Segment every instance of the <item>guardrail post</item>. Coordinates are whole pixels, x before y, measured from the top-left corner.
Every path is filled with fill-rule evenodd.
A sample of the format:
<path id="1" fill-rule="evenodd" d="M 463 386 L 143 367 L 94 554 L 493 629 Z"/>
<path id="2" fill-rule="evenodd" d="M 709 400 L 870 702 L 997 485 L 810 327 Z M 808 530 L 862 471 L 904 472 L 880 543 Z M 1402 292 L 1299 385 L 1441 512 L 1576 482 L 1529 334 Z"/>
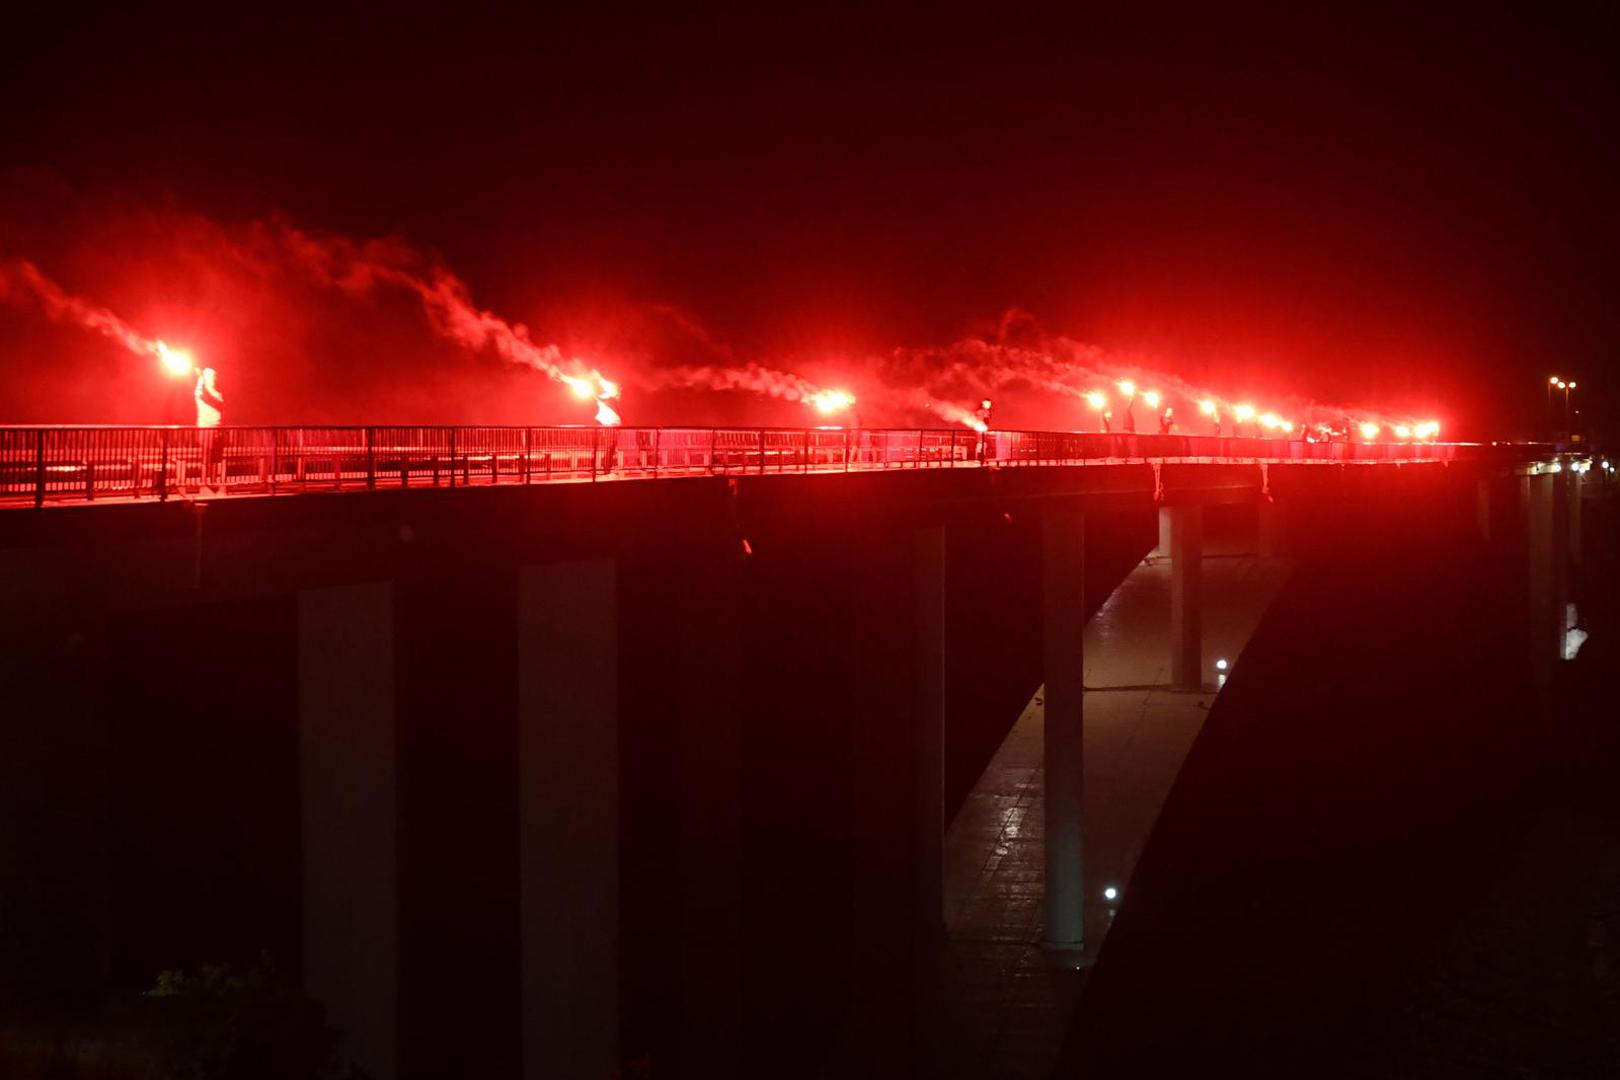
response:
<path id="1" fill-rule="evenodd" d="M 919 429 L 917 440 L 917 468 L 923 468 L 923 463 L 924 455 L 925 431 Z"/>
<path id="2" fill-rule="evenodd" d="M 596 481 L 598 469 L 597 464 L 600 451 L 600 443 L 601 427 L 593 428 L 593 437 L 590 457 L 591 465 L 591 479 L 593 483 Z"/>
<path id="3" fill-rule="evenodd" d="M 44 503 L 46 476 L 45 449 L 45 429 L 39 429 L 36 433 L 36 484 L 34 505 L 39 508 Z"/>
<path id="4" fill-rule="evenodd" d="M 169 428 L 162 428 L 160 432 L 160 465 L 157 484 L 159 501 L 166 501 L 168 494 L 169 455 Z"/>
<path id="5" fill-rule="evenodd" d="M 450 487 L 456 487 L 457 462 L 457 450 L 456 429 L 452 427 L 448 431 L 449 464 L 450 476 Z"/>
<path id="6" fill-rule="evenodd" d="M 851 436 L 851 430 L 846 428 L 843 433 L 843 456 L 844 472 L 848 473 L 850 466 Z"/>
<path id="7" fill-rule="evenodd" d="M 525 425 L 523 439 L 523 482 L 526 487 L 531 483 L 532 465 L 532 428 Z"/>
<path id="8" fill-rule="evenodd" d="M 374 429 L 368 426 L 364 429 L 365 437 L 367 464 L 367 490 L 375 490 L 375 485 Z"/>
<path id="9" fill-rule="evenodd" d="M 653 478 L 659 477 L 661 450 L 661 428 L 654 428 L 653 451 Z"/>

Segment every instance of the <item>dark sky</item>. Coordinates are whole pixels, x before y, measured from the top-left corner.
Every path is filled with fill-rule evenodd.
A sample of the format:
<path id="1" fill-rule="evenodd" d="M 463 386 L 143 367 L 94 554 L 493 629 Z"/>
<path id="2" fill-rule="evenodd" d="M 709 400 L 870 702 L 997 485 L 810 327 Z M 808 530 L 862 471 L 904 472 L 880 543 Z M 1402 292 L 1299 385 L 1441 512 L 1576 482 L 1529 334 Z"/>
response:
<path id="1" fill-rule="evenodd" d="M 397 232 L 437 253 L 490 305 L 558 338 L 636 305 L 675 304 L 741 350 L 823 356 L 945 341 L 988 330 L 1010 306 L 1032 311 L 1046 328 L 1219 385 L 1282 385 L 1324 399 L 1433 402 L 1476 434 L 1505 432 L 1533 420 L 1548 370 L 1582 373 L 1600 401 L 1619 326 L 1608 297 L 1616 283 L 1616 40 L 1609 26 L 1543 11 L 1373 20 L 1329 13 L 1177 16 L 1158 24 L 1079 14 L 1060 24 L 1008 12 L 970 16 L 821 12 L 798 19 L 682 12 L 653 24 L 626 10 L 588 21 L 547 10 L 522 17 L 237 15 L 219 8 L 211 17 L 11 13 L 0 53 L 0 165 L 8 185 L 0 252 L 50 261 L 57 232 L 87 229 L 86 203 L 172 207 L 230 224 L 280 212 L 307 226 L 364 237 Z"/>

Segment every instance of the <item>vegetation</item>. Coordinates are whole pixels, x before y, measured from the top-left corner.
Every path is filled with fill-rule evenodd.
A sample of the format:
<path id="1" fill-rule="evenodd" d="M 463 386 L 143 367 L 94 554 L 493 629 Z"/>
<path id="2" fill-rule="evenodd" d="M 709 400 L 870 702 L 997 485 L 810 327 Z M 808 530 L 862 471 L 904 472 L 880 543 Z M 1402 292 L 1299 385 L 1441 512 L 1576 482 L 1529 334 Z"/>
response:
<path id="1" fill-rule="evenodd" d="M 338 1033 L 326 1024 L 321 1008 L 277 974 L 266 956 L 258 964 L 239 972 L 224 964 L 202 964 L 195 972 L 167 971 L 160 973 L 153 987 L 144 993 L 108 999 L 98 1018 L 88 1022 L 41 1021 L 0 1023 L 0 1073 L 13 1080 L 311 1080 L 360 1080 L 362 1074 L 337 1055 Z"/>

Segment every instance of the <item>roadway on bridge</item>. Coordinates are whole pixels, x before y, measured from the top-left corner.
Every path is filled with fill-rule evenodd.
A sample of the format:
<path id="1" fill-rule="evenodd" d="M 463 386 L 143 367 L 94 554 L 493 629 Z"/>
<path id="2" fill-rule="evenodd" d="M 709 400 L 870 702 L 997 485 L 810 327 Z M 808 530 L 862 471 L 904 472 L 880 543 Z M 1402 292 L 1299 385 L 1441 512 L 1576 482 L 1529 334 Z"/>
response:
<path id="1" fill-rule="evenodd" d="M 1076 1000 L 1077 978 L 1051 969 L 1038 946 L 1044 924 L 1042 694 L 1037 691 L 948 831 L 946 851 L 947 944 L 942 958 L 937 1028 L 933 1033 L 931 1075 L 1046 1080 Z M 1086 638 L 1085 795 L 1088 953 L 1096 954 L 1116 907 L 1104 899 L 1108 885 L 1124 892 L 1159 812 L 1203 723 L 1218 680 L 1215 659 L 1235 661 L 1288 574 L 1288 562 L 1237 553 L 1253 546 L 1241 537 L 1222 543 L 1216 537 L 1204 559 L 1206 694 L 1169 691 L 1170 565 L 1150 557 L 1131 573 L 1088 624 Z"/>

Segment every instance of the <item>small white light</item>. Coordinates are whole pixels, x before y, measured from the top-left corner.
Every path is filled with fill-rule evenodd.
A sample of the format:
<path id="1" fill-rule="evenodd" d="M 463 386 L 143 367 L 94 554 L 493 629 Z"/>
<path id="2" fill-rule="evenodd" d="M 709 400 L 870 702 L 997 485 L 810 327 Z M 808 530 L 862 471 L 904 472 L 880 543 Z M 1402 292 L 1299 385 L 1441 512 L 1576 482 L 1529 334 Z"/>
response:
<path id="1" fill-rule="evenodd" d="M 1117 888 L 1110 886 L 1105 888 L 1103 894 L 1105 899 L 1111 901 L 1115 900 L 1118 895 Z"/>
<path id="2" fill-rule="evenodd" d="M 1228 668 L 1228 661 L 1224 658 L 1215 660 L 1215 666 L 1218 671 L 1226 671 Z"/>

